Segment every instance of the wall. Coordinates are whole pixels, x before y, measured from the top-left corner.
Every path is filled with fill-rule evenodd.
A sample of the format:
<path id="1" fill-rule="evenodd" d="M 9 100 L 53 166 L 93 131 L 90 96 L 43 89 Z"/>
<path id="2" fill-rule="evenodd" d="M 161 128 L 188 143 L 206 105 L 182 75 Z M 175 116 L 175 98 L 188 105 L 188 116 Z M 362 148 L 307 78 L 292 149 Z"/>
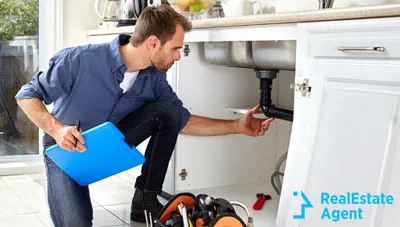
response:
<path id="1" fill-rule="evenodd" d="M 78 0 L 64 0 L 63 7 L 63 47 L 67 47 L 79 45 L 87 43 L 87 38 L 86 31 L 97 28 L 101 21 L 95 12 L 94 5 L 95 0 L 84 0 L 86 1 Z"/>
<path id="2" fill-rule="evenodd" d="M 314 10 L 318 9 L 318 0 L 260 0 L 263 6 L 264 13 L 279 12 L 301 11 L 308 10 Z M 335 0 L 334 3 L 333 8 L 339 8 L 357 6 L 369 6 L 373 5 L 392 4 L 399 4 L 400 0 Z"/>
<path id="3" fill-rule="evenodd" d="M 87 43 L 86 30 L 96 29 L 101 22 L 95 12 L 94 5 L 95 0 L 88 0 L 84 1 L 80 0 L 63 0 L 63 47 L 75 46 Z M 313 10 L 318 9 L 318 0 L 258 0 L 262 3 L 264 13 L 283 12 L 309 10 Z M 378 5 L 383 4 L 391 4 L 400 3 L 400 0 L 335 0 L 334 4 L 334 8 L 354 6 Z"/>

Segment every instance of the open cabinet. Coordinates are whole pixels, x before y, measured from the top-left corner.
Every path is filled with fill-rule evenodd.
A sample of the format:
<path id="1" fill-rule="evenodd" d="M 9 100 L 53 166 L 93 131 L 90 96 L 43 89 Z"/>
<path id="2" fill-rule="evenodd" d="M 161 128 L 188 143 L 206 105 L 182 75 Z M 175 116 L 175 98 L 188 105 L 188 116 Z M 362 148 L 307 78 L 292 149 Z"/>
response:
<path id="1" fill-rule="evenodd" d="M 250 209 L 256 199 L 256 193 L 271 194 L 272 200 L 266 202 L 262 210 L 258 211 L 252 211 L 258 226 L 274 226 L 279 202 L 279 197 L 273 188 L 270 179 L 275 169 L 275 165 L 280 156 L 287 152 L 291 131 L 292 122 L 276 119 L 263 137 L 252 137 L 244 135 L 233 135 L 209 137 L 203 137 L 180 135 L 176 144 L 175 161 L 175 183 L 177 191 L 189 191 L 196 194 L 205 193 L 216 198 L 220 197 L 230 200 L 237 200 L 243 202 Z M 260 95 L 260 81 L 256 77 L 255 69 L 230 67 L 208 63 L 204 58 L 204 42 L 185 43 L 190 50 L 187 56 L 182 55 L 177 67 L 178 79 L 177 93 L 186 107 L 190 110 L 191 114 L 221 119 L 236 119 L 243 116 L 240 112 L 245 112 L 259 103 Z M 277 107 L 293 109 L 293 92 L 290 88 L 290 84 L 294 82 L 294 72 L 286 71 L 281 71 L 273 82 L 272 101 Z M 246 221 L 246 214 L 239 209 L 238 211 Z M 259 113 L 256 117 L 265 118 L 264 114 Z M 182 173 L 186 173 L 187 177 L 182 177 Z"/>

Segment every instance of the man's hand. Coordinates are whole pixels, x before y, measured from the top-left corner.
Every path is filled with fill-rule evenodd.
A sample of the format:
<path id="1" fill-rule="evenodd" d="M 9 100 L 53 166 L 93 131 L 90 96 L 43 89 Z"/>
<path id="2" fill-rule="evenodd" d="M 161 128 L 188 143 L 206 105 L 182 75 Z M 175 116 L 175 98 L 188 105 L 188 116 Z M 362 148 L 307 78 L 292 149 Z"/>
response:
<path id="1" fill-rule="evenodd" d="M 193 115 L 190 116 L 186 125 L 181 132 L 181 133 L 189 135 L 206 136 L 212 136 L 233 134 L 237 134 L 239 133 L 251 136 L 262 136 L 268 129 L 270 124 L 275 118 L 262 119 L 258 119 L 253 117 L 260 107 L 257 105 L 240 119 L 232 120 L 225 120 L 215 119 Z"/>
<path id="2" fill-rule="evenodd" d="M 62 125 L 55 130 L 54 131 L 54 138 L 59 146 L 66 150 L 70 151 L 74 151 L 76 150 L 80 152 L 83 152 L 87 149 L 84 145 L 85 142 L 81 134 L 82 131 L 78 132 L 75 126 Z M 76 148 L 74 145 L 76 137 L 78 139 Z"/>
<path id="3" fill-rule="evenodd" d="M 253 109 L 249 111 L 240 119 L 239 120 L 239 132 L 246 135 L 253 136 L 260 136 L 264 135 L 265 131 L 267 131 L 269 127 L 271 122 L 275 119 L 274 118 L 262 119 L 254 118 L 253 115 L 256 114 L 260 107 L 261 106 L 257 105 Z"/>

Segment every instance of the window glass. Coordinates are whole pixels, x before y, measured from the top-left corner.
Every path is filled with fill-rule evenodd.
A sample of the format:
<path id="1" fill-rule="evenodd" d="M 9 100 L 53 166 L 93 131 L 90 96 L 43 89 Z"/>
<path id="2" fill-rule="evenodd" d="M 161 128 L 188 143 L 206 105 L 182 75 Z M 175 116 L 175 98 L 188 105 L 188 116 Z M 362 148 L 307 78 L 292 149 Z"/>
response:
<path id="1" fill-rule="evenodd" d="M 0 156 L 9 156 L 38 154 L 39 150 L 38 143 L 38 128 L 31 122 L 17 105 L 14 97 L 22 85 L 30 81 L 32 77 L 38 70 L 38 49 L 38 38 L 39 0 L 0 0 Z"/>

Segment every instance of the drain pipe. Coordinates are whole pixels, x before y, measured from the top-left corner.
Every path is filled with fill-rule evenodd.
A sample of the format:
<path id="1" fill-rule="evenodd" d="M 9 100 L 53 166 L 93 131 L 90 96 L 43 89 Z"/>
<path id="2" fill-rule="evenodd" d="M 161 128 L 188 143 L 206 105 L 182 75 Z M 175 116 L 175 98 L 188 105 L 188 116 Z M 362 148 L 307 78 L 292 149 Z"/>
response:
<path id="1" fill-rule="evenodd" d="M 272 104 L 271 95 L 273 78 L 274 80 L 277 76 L 278 70 L 266 70 L 256 69 L 256 77 L 261 80 L 260 81 L 260 106 L 264 114 L 268 117 L 272 117 L 280 119 L 289 121 L 293 121 L 293 111 L 291 110 L 284 109 L 275 107 Z"/>

